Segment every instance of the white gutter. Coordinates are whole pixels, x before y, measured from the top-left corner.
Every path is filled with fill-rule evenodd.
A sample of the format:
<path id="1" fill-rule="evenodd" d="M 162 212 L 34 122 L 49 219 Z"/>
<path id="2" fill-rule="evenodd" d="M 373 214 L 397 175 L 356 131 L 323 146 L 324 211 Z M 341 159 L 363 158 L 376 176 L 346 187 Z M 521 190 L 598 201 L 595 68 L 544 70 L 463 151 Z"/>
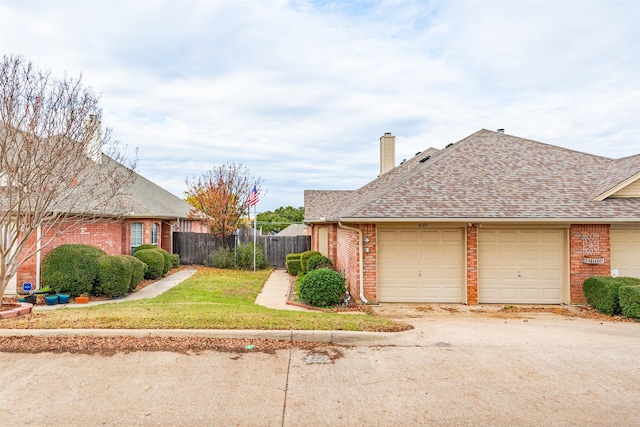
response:
<path id="1" fill-rule="evenodd" d="M 368 304 L 368 300 L 364 296 L 364 275 L 363 268 L 364 264 L 363 257 L 363 239 L 362 230 L 358 228 L 343 225 L 339 220 L 338 223 L 339 227 L 347 230 L 354 231 L 358 233 L 359 247 L 359 284 L 360 298 L 363 303 Z"/>

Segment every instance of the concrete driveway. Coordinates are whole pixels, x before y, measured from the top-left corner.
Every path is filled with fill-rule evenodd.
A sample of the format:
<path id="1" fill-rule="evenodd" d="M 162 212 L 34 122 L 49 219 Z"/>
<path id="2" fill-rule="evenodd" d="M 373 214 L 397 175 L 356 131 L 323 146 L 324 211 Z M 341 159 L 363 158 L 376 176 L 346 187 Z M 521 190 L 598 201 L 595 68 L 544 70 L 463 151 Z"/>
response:
<path id="1" fill-rule="evenodd" d="M 27 426 L 163 425 L 182 426 L 417 426 L 421 425 L 464 426 L 575 426 L 639 426 L 640 378 L 640 324 L 604 322 L 545 314 L 533 314 L 506 319 L 474 316 L 444 316 L 409 319 L 417 328 L 397 335 L 394 339 L 376 340 L 370 336 L 350 347 L 322 344 L 314 350 L 281 350 L 273 354 L 256 352 L 239 354 L 211 352 L 189 355 L 165 352 L 138 352 L 108 356 L 57 354 L 0 354 L 0 425 Z"/>

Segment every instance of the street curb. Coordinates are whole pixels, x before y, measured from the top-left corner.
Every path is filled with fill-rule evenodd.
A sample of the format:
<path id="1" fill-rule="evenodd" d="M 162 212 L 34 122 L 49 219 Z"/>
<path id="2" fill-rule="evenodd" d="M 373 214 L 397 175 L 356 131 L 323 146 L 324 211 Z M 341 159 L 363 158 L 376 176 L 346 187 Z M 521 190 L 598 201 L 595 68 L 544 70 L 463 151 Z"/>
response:
<path id="1" fill-rule="evenodd" d="M 236 339 L 264 339 L 288 341 L 299 341 L 343 345 L 357 345 L 388 344 L 390 340 L 398 338 L 403 333 L 381 332 L 322 331 L 314 330 L 204 330 L 182 329 L 0 329 L 0 337 L 23 337 L 27 336 L 44 337 L 77 337 L 81 336 L 104 337 L 112 337 L 127 336 L 140 338 L 145 337 L 190 337 Z"/>

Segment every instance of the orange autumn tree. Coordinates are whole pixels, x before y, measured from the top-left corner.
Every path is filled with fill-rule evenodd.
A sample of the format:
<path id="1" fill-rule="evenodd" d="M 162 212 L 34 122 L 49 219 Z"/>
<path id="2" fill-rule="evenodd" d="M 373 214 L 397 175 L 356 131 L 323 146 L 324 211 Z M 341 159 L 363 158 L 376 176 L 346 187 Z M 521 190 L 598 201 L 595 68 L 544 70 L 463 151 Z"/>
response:
<path id="1" fill-rule="evenodd" d="M 189 214 L 190 218 L 207 224 L 211 234 L 220 239 L 228 239 L 239 227 L 243 218 L 247 216 L 249 212 L 248 199 L 255 184 L 259 193 L 263 180 L 252 176 L 249 169 L 241 164 L 227 163 L 186 180 L 187 190 L 185 194 L 185 199 L 193 208 Z"/>

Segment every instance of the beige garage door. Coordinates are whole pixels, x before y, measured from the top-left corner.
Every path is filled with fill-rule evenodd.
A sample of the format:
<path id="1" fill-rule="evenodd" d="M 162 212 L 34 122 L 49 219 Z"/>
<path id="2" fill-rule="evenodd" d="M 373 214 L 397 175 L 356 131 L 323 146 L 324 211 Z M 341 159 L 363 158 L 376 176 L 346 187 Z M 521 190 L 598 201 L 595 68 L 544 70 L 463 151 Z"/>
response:
<path id="1" fill-rule="evenodd" d="M 640 277 L 640 226 L 627 227 L 614 225 L 611 229 L 611 269 L 618 269 L 620 276 Z"/>
<path id="2" fill-rule="evenodd" d="M 562 290 L 565 274 L 565 231 L 560 229 L 536 230 L 500 230 L 480 229 L 478 241 L 478 302 L 483 303 L 496 303 L 557 304 L 562 302 Z"/>
<path id="3" fill-rule="evenodd" d="M 380 302 L 418 302 L 441 303 L 463 303 L 464 267 L 464 239 L 462 229 L 390 229 L 378 228 L 378 298 Z"/>

